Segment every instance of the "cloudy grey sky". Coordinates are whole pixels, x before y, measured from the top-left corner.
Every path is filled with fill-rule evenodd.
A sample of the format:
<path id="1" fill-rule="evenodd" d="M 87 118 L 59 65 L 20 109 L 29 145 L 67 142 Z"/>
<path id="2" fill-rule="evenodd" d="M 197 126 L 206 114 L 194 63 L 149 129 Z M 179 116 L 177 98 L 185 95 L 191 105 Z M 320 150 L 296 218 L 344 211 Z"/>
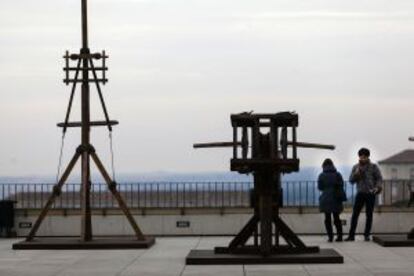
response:
<path id="1" fill-rule="evenodd" d="M 337 144 L 336 152 L 301 151 L 302 165 L 317 165 L 326 156 L 334 158 L 338 164 L 351 164 L 355 158 L 355 152 L 362 144 L 373 149 L 373 159 L 377 160 L 411 146 L 406 138 L 414 132 L 413 114 L 414 58 L 414 1 L 384 1 L 380 0 L 362 1 L 309 0 L 261 1 L 219 0 L 200 1 L 192 0 L 90 0 L 90 41 L 92 51 L 106 49 L 110 56 L 108 76 L 110 80 L 104 90 L 111 117 L 121 122 L 114 132 L 117 172 L 137 173 L 165 170 L 182 172 L 228 170 L 231 151 L 227 150 L 192 150 L 192 142 L 229 139 L 231 135 L 229 114 L 249 110 L 261 112 L 298 111 L 300 118 L 299 137 L 304 140 Z M 0 54 L 1 112 L 0 175 L 55 174 L 61 133 L 54 123 L 63 120 L 70 89 L 62 83 L 63 54 L 66 49 L 77 51 L 80 46 L 80 0 L 1 0 L 0 5 Z M 107 164 L 109 149 L 106 129 L 94 130 L 92 136 L 97 149 Z M 72 130 L 67 135 L 64 157 L 66 163 L 79 141 L 79 132 Z M 99 119 L 103 117 L 95 101 L 93 117 Z M 74 106 L 74 119 L 79 117 L 79 104 Z"/>

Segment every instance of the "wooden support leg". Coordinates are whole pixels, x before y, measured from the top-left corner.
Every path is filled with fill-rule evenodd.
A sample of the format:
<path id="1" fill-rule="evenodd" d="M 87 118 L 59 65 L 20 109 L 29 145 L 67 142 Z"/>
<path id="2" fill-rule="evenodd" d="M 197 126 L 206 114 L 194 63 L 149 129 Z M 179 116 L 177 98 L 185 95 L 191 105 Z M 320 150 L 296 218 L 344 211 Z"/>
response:
<path id="1" fill-rule="evenodd" d="M 145 238 L 142 232 L 138 226 L 135 220 L 129 211 L 126 204 L 125 203 L 120 194 L 117 190 L 116 187 L 116 183 L 112 181 L 111 177 L 109 175 L 95 152 L 91 152 L 90 154 L 98 169 L 101 173 L 107 184 L 109 189 L 117 201 L 118 204 L 121 209 L 127 218 L 134 231 L 136 236 L 138 240 L 145 240 Z"/>
<path id="2" fill-rule="evenodd" d="M 272 178 L 272 174 L 268 173 L 264 173 L 262 174 L 253 176 L 258 183 L 259 206 L 260 228 L 260 251 L 262 255 L 266 256 L 271 254 L 272 246 L 272 224 L 273 220 L 272 207 L 272 187 L 269 182 Z"/>
<path id="3" fill-rule="evenodd" d="M 272 243 L 272 215 L 270 211 L 269 213 L 269 209 L 271 212 L 271 196 L 263 196 L 261 205 L 260 216 L 261 214 L 260 221 L 260 250 L 263 255 L 268 255 L 271 253 Z"/>
<path id="4" fill-rule="evenodd" d="M 247 241 L 257 229 L 258 218 L 254 215 L 243 228 L 230 243 L 229 246 L 229 250 L 235 249 L 240 246 L 244 245 Z"/>
<path id="5" fill-rule="evenodd" d="M 84 151 L 82 154 L 82 179 L 81 188 L 82 186 L 81 193 L 81 211 L 82 209 L 81 216 L 81 241 L 88 241 L 92 240 L 92 224 L 91 219 L 90 196 L 91 183 L 90 178 L 90 160 L 88 151 Z"/>
<path id="6" fill-rule="evenodd" d="M 256 224 L 254 229 L 254 233 L 253 242 L 255 243 L 253 243 L 255 247 L 257 247 L 259 243 L 258 242 L 258 233 L 259 235 L 258 230 L 258 225 Z"/>
<path id="7" fill-rule="evenodd" d="M 279 247 L 280 245 L 280 238 L 279 240 L 280 235 L 280 231 L 277 225 L 275 223 L 275 247 Z"/>
<path id="8" fill-rule="evenodd" d="M 53 188 L 53 191 L 44 207 L 41 212 L 30 232 L 26 238 L 26 241 L 32 241 L 42 222 L 47 214 L 47 213 L 54 202 L 57 196 L 59 196 L 61 192 L 61 189 L 71 172 L 81 154 L 81 150 L 77 150 L 77 151 L 71 160 L 59 181 L 58 182 Z"/>
<path id="9" fill-rule="evenodd" d="M 297 248 L 301 249 L 305 249 L 307 247 L 306 246 L 299 238 L 278 216 L 274 218 L 276 226 L 279 231 L 280 235 L 285 239 L 288 244 Z"/>

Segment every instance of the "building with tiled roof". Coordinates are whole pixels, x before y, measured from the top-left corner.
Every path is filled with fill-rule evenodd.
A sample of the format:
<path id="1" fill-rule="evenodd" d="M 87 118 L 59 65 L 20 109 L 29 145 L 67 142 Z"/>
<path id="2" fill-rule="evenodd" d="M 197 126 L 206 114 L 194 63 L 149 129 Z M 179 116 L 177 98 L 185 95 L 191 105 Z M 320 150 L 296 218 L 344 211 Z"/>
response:
<path id="1" fill-rule="evenodd" d="M 381 168 L 383 175 L 384 179 L 389 180 L 403 179 L 406 180 L 414 180 L 414 149 L 406 149 L 385 159 L 378 162 Z"/>
<path id="2" fill-rule="evenodd" d="M 381 203 L 391 205 L 396 202 L 400 202 L 404 203 L 408 200 L 410 203 L 414 201 L 414 149 L 406 149 L 387 158 L 378 162 L 384 179 L 385 181 L 383 187 L 382 199 L 380 199 Z"/>

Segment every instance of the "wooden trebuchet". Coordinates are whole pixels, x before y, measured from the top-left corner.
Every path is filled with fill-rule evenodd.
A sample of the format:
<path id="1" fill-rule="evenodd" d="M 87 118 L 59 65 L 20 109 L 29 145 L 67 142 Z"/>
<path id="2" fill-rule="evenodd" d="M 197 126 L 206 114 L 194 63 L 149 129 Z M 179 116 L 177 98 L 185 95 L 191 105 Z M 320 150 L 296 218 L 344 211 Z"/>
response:
<path id="1" fill-rule="evenodd" d="M 243 113 L 231 115 L 231 121 L 233 129 L 233 142 L 200 143 L 192 145 L 197 148 L 233 147 L 233 157 L 231 161 L 231 170 L 244 174 L 253 173 L 254 183 L 252 206 L 254 210 L 254 215 L 230 243 L 227 247 L 216 247 L 214 251 L 218 254 L 257 254 L 265 257 L 274 254 L 289 253 L 294 254 L 319 252 L 319 247 L 307 247 L 281 218 L 278 210 L 282 205 L 281 174 L 294 172 L 299 170 L 299 160 L 297 156 L 297 147 L 334 150 L 336 146 L 323 144 L 301 142 L 297 141 L 296 130 L 298 126 L 298 114 L 289 112 L 283 112 L 272 114 L 265 114 Z M 247 244 L 251 238 L 254 244 Z M 284 239 L 284 243 L 280 243 L 280 238 Z"/>

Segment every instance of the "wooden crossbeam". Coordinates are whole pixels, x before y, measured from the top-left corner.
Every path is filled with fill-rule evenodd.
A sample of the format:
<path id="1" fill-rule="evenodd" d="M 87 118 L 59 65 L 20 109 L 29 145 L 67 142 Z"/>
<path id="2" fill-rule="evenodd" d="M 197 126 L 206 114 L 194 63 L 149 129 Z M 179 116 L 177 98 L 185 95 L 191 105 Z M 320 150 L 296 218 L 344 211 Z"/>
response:
<path id="1" fill-rule="evenodd" d="M 58 127 L 82 127 L 82 122 L 70 122 L 66 123 L 66 124 L 62 122 L 57 124 Z M 106 121 L 91 121 L 90 123 L 89 121 L 89 126 L 93 127 L 98 126 L 107 126 L 108 124 L 108 122 Z M 114 120 L 110 120 L 109 123 L 109 125 L 113 126 L 119 124 L 119 122 Z"/>

